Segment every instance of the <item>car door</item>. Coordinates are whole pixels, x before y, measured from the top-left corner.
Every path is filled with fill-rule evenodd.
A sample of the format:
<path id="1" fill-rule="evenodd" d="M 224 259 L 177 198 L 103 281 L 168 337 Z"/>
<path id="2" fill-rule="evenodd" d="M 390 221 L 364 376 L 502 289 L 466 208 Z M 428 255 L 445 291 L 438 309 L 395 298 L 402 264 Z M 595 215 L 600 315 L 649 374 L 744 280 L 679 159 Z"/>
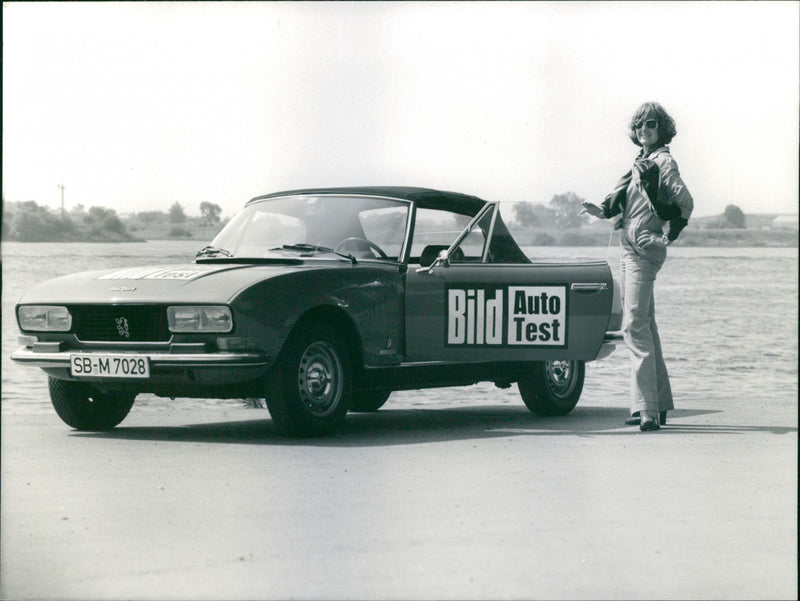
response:
<path id="1" fill-rule="evenodd" d="M 613 287 L 610 267 L 603 261 L 560 263 L 492 263 L 486 239 L 481 242 L 481 232 L 492 232 L 491 228 L 475 228 L 462 242 L 451 247 L 449 259 L 427 268 L 411 263 L 406 278 L 406 363 L 440 362 L 532 361 L 550 359 L 594 359 L 602 343 L 611 310 Z M 497 208 L 492 206 L 481 219 L 490 222 Z"/>

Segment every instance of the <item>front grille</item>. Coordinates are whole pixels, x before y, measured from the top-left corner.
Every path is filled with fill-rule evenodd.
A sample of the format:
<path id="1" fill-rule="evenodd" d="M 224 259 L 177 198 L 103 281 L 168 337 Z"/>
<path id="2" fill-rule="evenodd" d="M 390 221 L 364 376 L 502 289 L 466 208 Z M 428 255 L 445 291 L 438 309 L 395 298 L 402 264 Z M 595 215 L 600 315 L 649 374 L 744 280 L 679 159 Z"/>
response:
<path id="1" fill-rule="evenodd" d="M 164 342 L 169 340 L 171 336 L 168 326 L 165 306 L 141 305 L 78 305 L 68 307 L 73 317 L 74 329 L 77 338 L 82 341 L 91 342 Z"/>

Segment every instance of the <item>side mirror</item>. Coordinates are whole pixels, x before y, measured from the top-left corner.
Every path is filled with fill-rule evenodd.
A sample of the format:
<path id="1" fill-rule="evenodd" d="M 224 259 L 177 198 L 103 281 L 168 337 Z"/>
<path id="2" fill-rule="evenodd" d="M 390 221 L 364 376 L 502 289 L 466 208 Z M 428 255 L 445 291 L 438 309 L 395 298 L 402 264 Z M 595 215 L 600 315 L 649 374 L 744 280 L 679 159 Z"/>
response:
<path id="1" fill-rule="evenodd" d="M 425 265 L 417 269 L 417 273 L 430 273 L 433 268 L 437 266 L 449 267 L 450 263 L 448 256 L 447 249 L 440 251 L 436 257 L 429 265 Z"/>

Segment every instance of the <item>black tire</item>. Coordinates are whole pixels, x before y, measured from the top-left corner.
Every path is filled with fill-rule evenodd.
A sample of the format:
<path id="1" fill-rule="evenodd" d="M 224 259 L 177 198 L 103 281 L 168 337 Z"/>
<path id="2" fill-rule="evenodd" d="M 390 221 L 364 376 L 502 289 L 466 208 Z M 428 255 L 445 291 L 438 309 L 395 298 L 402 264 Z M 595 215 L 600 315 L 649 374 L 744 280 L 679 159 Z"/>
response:
<path id="1" fill-rule="evenodd" d="M 104 393 L 88 383 L 60 380 L 49 376 L 48 383 L 51 402 L 57 414 L 67 425 L 78 430 L 87 431 L 104 431 L 112 429 L 126 418 L 135 400 L 135 394 L 109 391 Z"/>
<path id="2" fill-rule="evenodd" d="M 585 365 L 583 361 L 573 360 L 547 361 L 534 363 L 528 375 L 518 381 L 518 386 L 522 399 L 530 411 L 537 415 L 544 416 L 558 416 L 568 414 L 576 405 L 581 395 L 585 376 Z"/>
<path id="3" fill-rule="evenodd" d="M 354 391 L 350 398 L 349 409 L 355 412 L 376 412 L 386 403 L 391 393 L 391 390 L 370 389 Z"/>
<path id="4" fill-rule="evenodd" d="M 302 437 L 321 436 L 331 434 L 342 424 L 347 412 L 347 401 L 352 388 L 351 365 L 343 338 L 336 330 L 324 323 L 315 322 L 300 326 L 291 336 L 276 368 L 274 387 L 267 396 L 267 406 L 274 424 L 281 433 Z"/>

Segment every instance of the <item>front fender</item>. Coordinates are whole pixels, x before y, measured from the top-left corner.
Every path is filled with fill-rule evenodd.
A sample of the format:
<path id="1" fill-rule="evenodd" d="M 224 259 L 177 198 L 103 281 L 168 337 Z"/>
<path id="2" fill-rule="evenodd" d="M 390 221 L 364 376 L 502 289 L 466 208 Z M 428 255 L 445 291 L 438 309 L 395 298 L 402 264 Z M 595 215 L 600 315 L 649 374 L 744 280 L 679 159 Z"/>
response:
<path id="1" fill-rule="evenodd" d="M 258 283 L 241 292 L 232 302 L 237 336 L 255 336 L 261 350 L 272 356 L 277 356 L 297 323 L 306 316 L 321 308 L 339 311 L 348 317 L 359 339 L 363 354 L 362 363 L 366 366 L 382 366 L 398 364 L 402 361 L 404 344 L 403 333 L 403 286 L 398 266 L 360 264 L 356 266 L 313 268 L 293 271 Z"/>

